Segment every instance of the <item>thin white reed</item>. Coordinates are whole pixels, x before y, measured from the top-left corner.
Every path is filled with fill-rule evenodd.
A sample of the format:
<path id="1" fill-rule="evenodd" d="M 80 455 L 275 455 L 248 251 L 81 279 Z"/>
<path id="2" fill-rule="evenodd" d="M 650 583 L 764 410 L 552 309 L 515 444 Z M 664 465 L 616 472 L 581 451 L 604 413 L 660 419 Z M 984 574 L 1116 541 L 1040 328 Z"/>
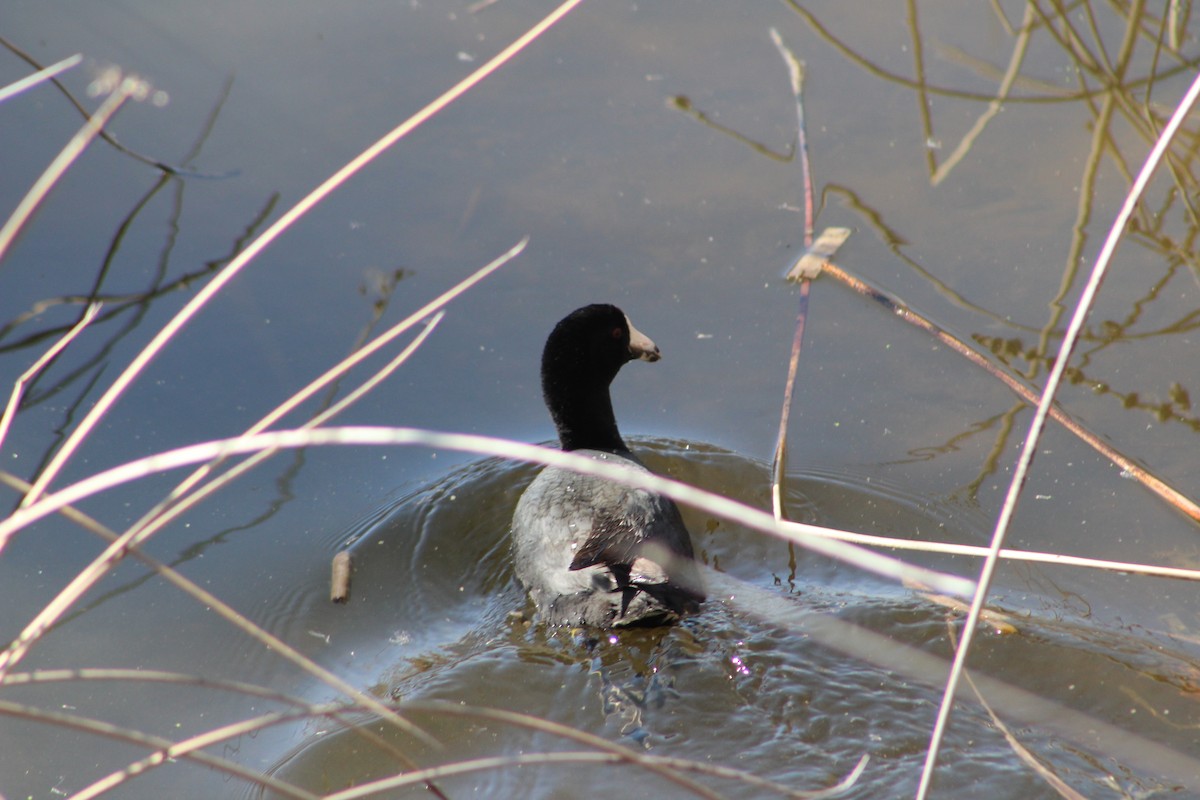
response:
<path id="1" fill-rule="evenodd" d="M 998 517 L 988 555 L 982 567 L 976 591 L 946 685 L 931 739 L 916 796 L 917 800 L 924 800 L 928 793 L 945 729 L 978 622 L 992 581 L 1006 534 L 1035 454 L 1053 399 L 1089 311 L 1131 215 L 1175 134 L 1200 95 L 1200 76 L 1198 74 L 1159 137 L 1127 195 L 1125 201 L 1110 230 L 1087 283 L 1080 297 L 1041 396 L 1015 467 L 1004 504 Z"/>
<path id="2" fill-rule="evenodd" d="M 663 494 L 675 500 L 804 547 L 818 553 L 893 579 L 922 585 L 955 596 L 970 596 L 975 585 L 969 580 L 909 564 L 845 543 L 823 538 L 819 527 L 794 522 L 784 530 L 768 513 L 673 480 L 549 448 L 485 436 L 448 433 L 409 428 L 343 427 L 312 430 L 287 430 L 195 444 L 132 461 L 96 474 L 17 510 L 0 523 L 0 548 L 20 529 L 64 507 L 129 481 L 207 460 L 274 448 L 290 448 L 331 445 L 412 445 L 490 455 L 551 465 Z M 6 654 L 0 654 L 0 672 L 7 666 Z"/>
<path id="3" fill-rule="evenodd" d="M 79 64 L 82 60 L 82 54 L 76 54 L 48 66 L 12 83 L 0 88 L 0 104 L 13 97 L 31 88 L 51 79 L 61 73 Z"/>
<path id="4" fill-rule="evenodd" d="M 74 161 L 99 134 L 128 98 L 144 94 L 148 90 L 144 82 L 132 77 L 122 79 L 97 110 L 68 142 L 21 200 L 0 231 L 0 260 L 1 262 L 17 234 L 52 188 Z"/>
<path id="5" fill-rule="evenodd" d="M 233 259 L 223 270 L 212 278 L 155 336 L 106 391 L 67 439 L 36 480 L 22 502 L 22 506 L 31 505 L 39 498 L 99 421 L 148 364 L 199 310 L 255 257 L 297 220 L 375 158 L 491 74 L 583 1 L 567 0 L 552 12 L 476 70 L 369 147 L 327 179 L 283 215 Z"/>
<path id="6" fill-rule="evenodd" d="M 1001 548 L 999 555 L 1001 559 L 1121 572 L 1176 579 L 1200 581 L 1200 570 L 1130 562 L 1124 562 L 1054 553 Z M 992 551 L 987 547 L 944 542 L 916 540 L 832 529 L 823 529 L 823 536 L 864 546 L 883 547 L 933 553 L 987 557 Z M 794 523 L 782 519 L 780 524 L 785 528 Z"/>

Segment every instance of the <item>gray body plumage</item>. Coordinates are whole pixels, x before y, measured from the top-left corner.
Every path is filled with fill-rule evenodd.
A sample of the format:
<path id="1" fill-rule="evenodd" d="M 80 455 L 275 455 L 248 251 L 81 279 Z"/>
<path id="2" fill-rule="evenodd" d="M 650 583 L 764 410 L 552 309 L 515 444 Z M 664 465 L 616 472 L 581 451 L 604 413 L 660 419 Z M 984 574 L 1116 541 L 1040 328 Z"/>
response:
<path id="1" fill-rule="evenodd" d="M 675 503 L 661 495 L 552 467 L 545 468 L 522 495 L 514 516 L 513 541 L 517 574 L 548 623 L 559 625 L 585 625 L 601 627 L 666 623 L 696 608 L 704 596 L 689 536 Z M 647 469 L 631 455 L 580 449 L 577 454 L 643 471 Z"/>

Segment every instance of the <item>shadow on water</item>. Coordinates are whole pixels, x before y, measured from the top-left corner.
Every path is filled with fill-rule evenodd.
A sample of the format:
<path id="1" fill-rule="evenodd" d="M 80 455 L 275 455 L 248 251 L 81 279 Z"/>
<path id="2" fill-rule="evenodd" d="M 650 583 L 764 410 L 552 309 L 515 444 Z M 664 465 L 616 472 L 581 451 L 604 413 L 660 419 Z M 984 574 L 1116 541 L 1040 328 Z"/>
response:
<path id="1" fill-rule="evenodd" d="M 401 499 L 330 543 L 330 552 L 351 544 L 356 565 L 349 604 L 333 606 L 315 584 L 292 623 L 328 639 L 318 660 L 379 697 L 404 703 L 435 701 L 515 711 L 563 724 L 651 754 L 732 767 L 803 790 L 832 785 L 868 753 L 868 769 L 848 797 L 902 796 L 914 791 L 945 673 L 912 676 L 901 662 L 907 651 L 945 659 L 951 654 L 946 622 L 959 616 L 918 593 L 863 576 L 736 526 L 684 510 L 699 552 L 709 567 L 710 599 L 702 612 L 676 627 L 597 637 L 535 624 L 508 560 L 507 526 L 518 496 L 537 468 L 488 459 L 471 464 Z M 1017 633 L 984 635 L 973 665 L 981 673 L 1091 716 L 1129 731 L 1131 746 L 1101 758 L 1077 742 L 1069 723 L 1019 730 L 1023 744 L 1068 783 L 1091 797 L 1168 789 L 1146 774 L 1144 752 L 1158 742 L 1185 753 L 1195 747 L 1194 719 L 1163 719 L 1152 710 L 1195 685 L 1185 659 L 1123 631 L 1095 630 L 1076 618 L 1040 619 L 1016 618 Z M 297 728 L 285 751 L 264 754 L 273 776 L 314 791 L 330 792 L 398 773 L 405 768 L 360 734 L 372 731 L 422 765 L 578 748 L 554 734 L 417 708 L 406 715 L 444 745 L 436 750 L 365 715 L 350 725 L 318 720 Z M 794 519 L 893 534 L 975 541 L 984 534 L 971 510 L 943 508 L 841 474 L 793 474 L 787 504 Z M 1015 755 L 978 703 L 962 703 L 951 725 L 940 787 L 982 797 L 1055 796 Z M 748 503 L 767 505 L 768 465 L 710 445 L 643 438 L 633 443 L 652 468 Z M 484 770 L 438 781 L 447 796 L 572 797 L 613 777 L 600 765 L 574 764 Z M 827 619 L 883 643 L 865 656 L 850 657 L 812 619 Z M 637 794 L 682 792 L 648 773 L 639 773 Z M 755 797 L 750 787 L 717 780 L 716 791 Z"/>

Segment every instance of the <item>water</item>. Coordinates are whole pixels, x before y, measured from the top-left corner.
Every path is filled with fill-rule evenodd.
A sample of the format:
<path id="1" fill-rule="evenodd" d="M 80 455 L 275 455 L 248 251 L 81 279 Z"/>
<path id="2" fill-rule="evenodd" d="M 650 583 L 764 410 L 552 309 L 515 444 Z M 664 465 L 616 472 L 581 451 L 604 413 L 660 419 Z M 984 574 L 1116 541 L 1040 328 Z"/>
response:
<path id="1" fill-rule="evenodd" d="M 768 508 L 768 476 L 795 314 L 796 292 L 777 278 L 803 244 L 793 101 L 767 28 L 775 27 L 807 65 L 805 106 L 819 223 L 855 229 L 838 262 L 900 296 L 1006 368 L 1040 382 L 1066 322 L 1056 304 L 1069 304 L 1144 152 L 1144 77 L 1159 115 L 1185 90 L 1196 26 L 1184 20 L 1179 57 L 1140 35 L 1127 69 L 1132 101 L 1099 124 L 1098 79 L 1042 30 L 1033 32 L 1012 97 L 942 182 L 930 180 L 985 109 L 1015 48 L 992 4 L 786 5 L 590 3 L 461 101 L 401 142 L 264 252 L 154 360 L 69 463 L 55 488 L 144 454 L 238 433 L 355 347 L 529 234 L 526 252 L 459 301 L 414 358 L 338 420 L 348 424 L 402 424 L 542 441 L 553 435 L 537 386 L 537 354 L 553 322 L 584 302 L 615 301 L 664 351 L 661 363 L 629 365 L 613 389 L 618 418 L 656 471 Z M 829 785 L 871 755 L 852 797 L 912 796 L 941 681 L 903 665 L 949 655 L 948 611 L 937 601 L 690 511 L 685 516 L 714 580 L 740 581 L 679 629 L 596 644 L 520 621 L 527 607 L 506 559 L 505 525 L 532 467 L 420 449 L 330 448 L 278 455 L 160 532 L 145 549 L 355 687 L 411 705 L 413 718 L 449 746 L 435 753 L 406 734 L 385 733 L 421 764 L 585 747 L 548 732 L 447 714 L 431 702 L 511 708 L 643 753 L 729 767 L 804 790 Z M 30 479 L 145 342 L 246 242 L 343 163 L 525 30 L 547 7 L 505 0 L 476 13 L 447 3 L 161 5 L 137 1 L 74 9 L 18 1 L 5 8 L 5 36 L 45 64 L 82 51 L 87 63 L 61 80 L 90 109 L 87 85 L 109 63 L 141 75 L 171 96 L 166 107 L 131 103 L 110 126 L 124 147 L 182 168 L 174 178 L 99 142 L 68 172 L 0 265 L 0 386 L 9 386 L 97 297 L 106 305 L 95 322 L 32 385 L 0 452 L 6 470 Z M 872 303 L 823 278 L 814 284 L 790 434 L 788 508 L 799 519 L 914 538 L 985 544 L 1029 415 L 1002 386 Z M 1003 565 L 992 598 L 1017 632 L 982 636 L 973 670 L 1127 735 L 1100 740 L 1066 712 L 1029 722 L 1016 694 L 992 702 L 1033 756 L 1087 797 L 1200 795 L 1183 754 L 1195 752 L 1195 589 L 1191 584 L 1061 567 Z M 1061 402 L 1071 414 L 1185 493 L 1194 494 L 1194 225 L 1166 178 L 1157 180 L 1102 292 Z M 124 561 L 70 610 L 17 668 L 155 670 L 258 685 L 308 704 L 339 695 L 134 561 Z M 1198 564 L 1195 526 L 1060 429 L 1045 437 L 1012 531 L 1013 546 L 1182 566 Z M 180 741 L 290 705 L 227 687 L 112 676 L 2 687 L 0 699 Z M 385 730 L 369 715 L 284 722 L 204 749 L 235 764 L 329 792 L 400 768 L 353 729 Z M 0 795 L 43 799 L 68 794 L 145 756 L 150 748 L 6 710 L 0 725 Z M 0 636 L 13 638 L 104 545 L 74 524 L 52 516 L 18 535 L 0 557 Z M 972 700 L 954 713 L 935 797 L 1055 797 Z M 0 105 L 0 207 L 10 209 L 83 120 L 58 90 L 45 86 Z M 498 767 L 438 780 L 449 795 L 578 797 L 580 784 L 682 797 L 685 789 L 623 763 Z M 260 787 L 182 757 L 122 784 L 111 797 L 257 797 Z M 172 474 L 113 489 L 80 505 L 118 532 L 163 498 L 182 476 Z M 354 538 L 357 568 L 350 604 L 328 603 L 329 557 Z M 1126 24 L 1111 8 L 1089 7 L 1109 59 L 1116 57 Z M 690 776 L 729 797 L 769 794 L 727 778 Z M 973 575 L 974 559 L 904 555 L 940 569 Z M 31 67 L 3 50 L 0 84 L 24 76 Z M 280 424 L 296 426 L 333 400 L 322 393 Z M 1096 124 L 1110 130 L 1113 151 L 1088 159 Z M 1179 151 L 1182 190 L 1193 195 L 1190 155 Z M 854 629 L 887 639 L 849 653 Z M 377 359 L 342 382 L 339 397 L 383 362 Z M 821 618 L 855 626 L 822 638 Z"/>
<path id="2" fill-rule="evenodd" d="M 438 754 L 370 719 L 359 722 L 423 763 L 570 750 L 561 736 L 466 717 L 447 719 L 425 705 L 432 701 L 505 709 L 566 724 L 647 754 L 718 763 L 796 788 L 815 788 L 834 783 L 868 753 L 871 767 L 851 797 L 899 796 L 914 790 L 944 671 L 909 664 L 905 645 L 948 659 L 948 612 L 936 602 L 851 575 L 801 554 L 793 564 L 787 546 L 735 526 L 689 517 L 703 559 L 721 570 L 709 573 L 711 599 L 701 614 L 670 630 L 622 632 L 608 638 L 528 624 L 529 609 L 505 559 L 505 535 L 513 490 L 528 479 L 527 471 L 498 462 L 482 462 L 402 501 L 378 525 L 356 533 L 354 601 L 346 608 L 317 604 L 297 622 L 328 634 L 328 646 L 318 659 L 378 694 L 417 706 L 413 718 L 448 743 L 450 752 Z M 1127 703 L 1163 701 L 1171 695 L 1155 685 L 1164 673 L 1185 668 L 1176 654 L 1138 652 L 1151 643 L 1124 636 L 1122 645 L 1086 623 L 1014 615 L 1006 633 L 985 633 L 975 660 L 981 673 L 1102 718 L 1128 717 Z M 984 711 L 972 703 L 956 715 L 945 759 L 952 775 L 940 787 L 977 796 L 1040 796 L 1047 789 L 1022 766 Z M 272 769 L 273 776 L 322 792 L 379 779 L 400 770 L 392 755 L 335 724 L 310 722 L 300 728 L 295 748 Z M 869 506 L 901 528 L 921 522 L 955 537 L 979 532 L 959 528 L 913 498 L 861 490 L 827 476 L 796 476 L 791 511 L 796 517 L 833 525 Z M 482 791 L 504 796 L 572 797 L 584 786 L 613 780 L 604 767 L 544 766 L 462 775 L 441 785 L 451 796 Z M 1086 795 L 1113 790 L 1091 767 L 1084 749 L 1093 733 L 1060 710 L 1026 731 L 1025 744 Z M 737 496 L 762 485 L 767 467 L 719 449 L 662 440 L 637 441 L 657 464 L 685 463 Z M 1164 721 L 1127 720 L 1116 764 L 1140 765 L 1143 736 L 1162 737 Z M 1015 728 L 1027 721 L 1012 688 L 984 685 Z M 863 628 L 885 634 L 865 649 L 850 642 Z M 1066 687 L 1046 678 L 1054 674 L 1091 677 Z M 759 796 L 748 787 L 717 782 L 738 796 Z M 1112 698 L 1111 685 L 1124 686 L 1127 695 Z M 814 503 L 806 494 L 844 499 Z M 647 777 L 645 791 L 662 779 Z"/>

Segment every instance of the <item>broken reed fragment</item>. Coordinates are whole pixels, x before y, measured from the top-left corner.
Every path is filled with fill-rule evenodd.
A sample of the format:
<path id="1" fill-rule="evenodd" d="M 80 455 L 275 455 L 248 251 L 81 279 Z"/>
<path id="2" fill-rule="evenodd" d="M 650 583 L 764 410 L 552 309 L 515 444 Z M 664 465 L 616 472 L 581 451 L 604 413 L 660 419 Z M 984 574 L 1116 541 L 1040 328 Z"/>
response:
<path id="1" fill-rule="evenodd" d="M 352 565 L 351 554 L 349 550 L 342 550 L 333 557 L 331 567 L 331 591 L 330 598 L 333 603 L 343 603 L 347 601 L 349 596 Z"/>
<path id="2" fill-rule="evenodd" d="M 813 243 L 796 261 L 785 273 L 785 278 L 790 281 L 799 281 L 803 279 L 812 279 L 819 276 L 824 265 L 831 260 L 850 235 L 852 229 L 840 227 L 831 227 L 825 229 Z"/>

